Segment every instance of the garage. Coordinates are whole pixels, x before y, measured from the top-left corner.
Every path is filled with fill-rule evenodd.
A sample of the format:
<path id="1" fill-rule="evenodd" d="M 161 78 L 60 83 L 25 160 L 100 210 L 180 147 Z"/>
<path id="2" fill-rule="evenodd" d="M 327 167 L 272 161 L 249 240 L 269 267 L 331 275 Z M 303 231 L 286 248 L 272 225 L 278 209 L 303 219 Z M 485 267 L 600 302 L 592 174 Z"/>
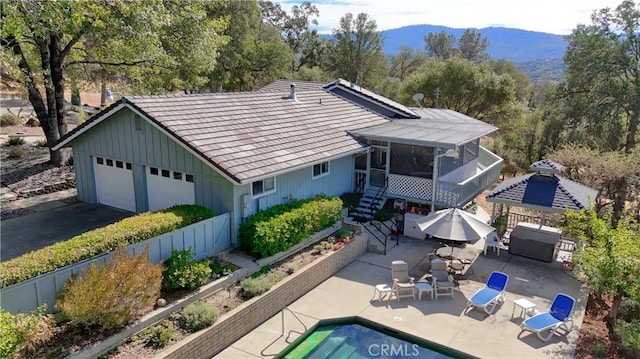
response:
<path id="1" fill-rule="evenodd" d="M 135 196 L 132 167 L 131 163 L 118 160 L 101 157 L 95 157 L 94 167 L 95 171 L 95 178 L 97 197 L 97 202 L 101 204 L 125 210 L 132 212 L 136 212 Z"/>
<path id="2" fill-rule="evenodd" d="M 156 167 L 147 167 L 147 182 L 148 202 L 150 211 L 167 208 L 179 204 L 195 204 L 195 197 L 194 178 L 193 174 L 189 174 L 182 172 L 169 170 Z"/>

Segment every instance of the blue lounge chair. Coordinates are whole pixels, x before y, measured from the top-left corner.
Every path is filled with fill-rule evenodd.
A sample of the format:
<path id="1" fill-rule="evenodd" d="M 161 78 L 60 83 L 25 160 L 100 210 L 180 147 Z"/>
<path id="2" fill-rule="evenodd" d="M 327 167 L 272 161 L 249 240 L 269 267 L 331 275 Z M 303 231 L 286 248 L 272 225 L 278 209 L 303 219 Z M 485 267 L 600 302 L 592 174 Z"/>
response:
<path id="1" fill-rule="evenodd" d="M 553 336 L 560 327 L 564 327 L 569 333 L 573 327 L 573 320 L 569 318 L 573 310 L 575 302 L 574 298 L 568 295 L 559 292 L 554 299 L 554 300 L 549 311 L 537 314 L 530 318 L 525 320 L 521 324 L 522 331 L 528 330 L 536 333 L 541 340 L 546 342 Z M 547 335 L 543 337 L 543 332 L 548 331 L 549 331 Z M 566 325 L 570 322 L 571 326 Z"/>
<path id="2" fill-rule="evenodd" d="M 504 302 L 505 298 L 505 289 L 508 282 L 508 275 L 501 272 L 493 271 L 490 276 L 485 287 L 478 290 L 469 300 L 465 309 L 465 310 L 471 307 L 476 307 L 483 308 L 487 314 L 491 315 L 495 310 L 498 303 Z"/>

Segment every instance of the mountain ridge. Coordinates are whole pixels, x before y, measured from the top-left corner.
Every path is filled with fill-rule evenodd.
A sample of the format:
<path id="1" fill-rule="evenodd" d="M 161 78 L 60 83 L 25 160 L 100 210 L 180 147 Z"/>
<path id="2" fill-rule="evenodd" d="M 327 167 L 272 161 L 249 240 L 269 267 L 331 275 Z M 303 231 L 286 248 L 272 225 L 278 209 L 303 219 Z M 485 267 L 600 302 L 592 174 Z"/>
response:
<path id="1" fill-rule="evenodd" d="M 487 27 L 483 28 L 468 28 L 479 33 L 490 42 L 487 51 L 493 60 L 502 59 L 517 62 L 523 62 L 544 59 L 557 59 L 563 57 L 567 46 L 565 36 L 541 32 L 505 27 Z M 384 38 L 383 52 L 388 55 L 396 54 L 402 46 L 407 46 L 415 49 L 424 50 L 424 37 L 430 33 L 444 32 L 453 35 L 459 39 L 467 28 L 454 28 L 438 25 L 420 24 L 422 25 L 410 25 L 392 29 L 380 31 Z"/>

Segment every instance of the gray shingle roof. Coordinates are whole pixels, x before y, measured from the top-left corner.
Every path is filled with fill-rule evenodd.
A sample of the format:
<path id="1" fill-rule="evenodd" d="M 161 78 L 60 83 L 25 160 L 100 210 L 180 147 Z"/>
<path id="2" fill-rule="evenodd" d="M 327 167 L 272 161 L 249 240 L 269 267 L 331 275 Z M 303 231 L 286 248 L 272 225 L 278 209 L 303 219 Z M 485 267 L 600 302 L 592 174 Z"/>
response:
<path id="1" fill-rule="evenodd" d="M 327 84 L 323 82 L 301 81 L 297 80 L 293 80 L 281 79 L 267 85 L 256 91 L 259 92 L 274 92 L 289 93 L 291 84 L 295 84 L 296 90 L 297 91 L 317 90 L 321 88 Z"/>
<path id="2" fill-rule="evenodd" d="M 356 85 L 351 85 L 351 83 L 341 78 L 333 82 L 324 86 L 324 88 L 330 91 L 334 88 L 338 87 L 347 91 L 355 92 L 361 96 L 390 108 L 408 118 L 418 118 L 419 116 L 415 114 L 412 110 L 405 106 L 392 100 Z"/>
<path id="3" fill-rule="evenodd" d="M 574 210 L 581 210 L 587 208 L 592 201 L 595 201 L 597 194 L 596 190 L 576 182 L 560 176 L 554 175 L 542 175 L 534 173 L 525 175 L 503 181 L 495 190 L 486 197 L 487 201 L 543 210 L 551 212 L 563 212 L 567 209 Z"/>
<path id="4" fill-rule="evenodd" d="M 141 112 L 169 133 L 238 183 L 244 183 L 363 150 L 367 146 L 349 135 L 347 131 L 383 123 L 388 120 L 323 90 L 299 91 L 298 102 L 276 93 L 264 92 L 183 95 L 145 96 L 126 97 L 121 101 Z M 103 112 L 86 122 L 98 120 Z M 76 131 L 72 131 L 65 138 L 73 136 Z"/>
<path id="5" fill-rule="evenodd" d="M 384 141 L 391 141 L 409 144 L 448 148 L 463 144 L 496 131 L 496 127 L 452 110 L 442 109 L 428 109 L 422 108 L 413 110 L 423 118 L 418 119 L 395 120 L 372 127 L 351 131 L 355 135 L 374 138 Z"/>

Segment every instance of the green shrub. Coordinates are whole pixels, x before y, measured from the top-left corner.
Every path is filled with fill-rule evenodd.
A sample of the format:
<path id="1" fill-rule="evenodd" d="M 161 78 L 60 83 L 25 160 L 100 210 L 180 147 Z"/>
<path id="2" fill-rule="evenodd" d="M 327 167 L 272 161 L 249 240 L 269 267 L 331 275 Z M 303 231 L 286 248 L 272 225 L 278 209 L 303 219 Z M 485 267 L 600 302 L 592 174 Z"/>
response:
<path id="1" fill-rule="evenodd" d="M 124 249 L 120 248 L 115 251 L 110 261 L 105 266 L 100 266 L 95 262 L 77 276 L 71 278 L 64 286 L 57 306 L 72 323 L 87 326 L 97 326 L 104 331 L 121 327 L 133 320 L 145 308 L 151 306 L 160 295 L 162 276 L 162 267 L 151 263 L 148 259 L 148 246 L 140 256 L 127 256 Z"/>
<path id="2" fill-rule="evenodd" d="M 8 112 L 1 115 L 0 116 L 0 127 L 12 126 L 21 124 L 22 120 L 16 115 L 12 113 Z"/>
<path id="3" fill-rule="evenodd" d="M 640 318 L 640 301 L 629 298 L 625 298 L 621 303 L 618 314 L 618 318 L 625 321 L 630 321 L 634 319 Z"/>
<path id="4" fill-rule="evenodd" d="M 640 321 L 636 319 L 628 322 L 624 321 L 618 321 L 614 329 L 615 334 L 620 337 L 623 351 L 631 358 L 640 358 Z"/>
<path id="5" fill-rule="evenodd" d="M 163 272 L 163 287 L 167 289 L 194 289 L 205 283 L 208 278 L 211 277 L 212 271 L 209 265 L 206 261 L 194 261 L 194 252 L 190 249 L 180 251 L 172 250 L 171 257 L 165 262 L 166 268 Z"/>
<path id="6" fill-rule="evenodd" d="M 24 151 L 19 147 L 15 147 L 11 149 L 8 154 L 8 158 L 19 158 L 23 156 L 24 155 Z"/>
<path id="7" fill-rule="evenodd" d="M 24 348 L 28 350 L 33 349 L 39 345 L 45 343 L 53 337 L 53 333 L 54 321 L 52 316 L 46 314 L 47 304 L 37 307 L 37 310 L 29 314 L 22 313 L 14 315 L 0 308 L 0 358 L 11 358 L 16 351 Z"/>
<path id="8" fill-rule="evenodd" d="M 46 139 L 41 139 L 36 141 L 35 140 L 34 145 L 37 147 L 48 147 L 48 143 Z"/>
<path id="9" fill-rule="evenodd" d="M 605 345 L 602 343 L 598 342 L 598 343 L 593 344 L 591 348 L 591 352 L 594 356 L 598 357 L 602 357 L 607 353 Z"/>
<path id="10" fill-rule="evenodd" d="M 175 333 L 175 329 L 165 327 L 161 325 L 152 327 L 148 332 L 149 334 L 149 342 L 152 346 L 160 348 L 166 346 L 170 342 L 172 338 Z"/>
<path id="11" fill-rule="evenodd" d="M 5 144 L 9 146 L 15 146 L 22 145 L 26 142 L 25 141 L 23 137 L 15 136 L 9 136 L 9 137 Z"/>
<path id="12" fill-rule="evenodd" d="M 246 298 L 252 298 L 263 293 L 267 291 L 274 285 L 286 277 L 286 274 L 282 272 L 272 272 L 255 278 L 251 277 L 245 279 L 240 282 L 242 289 L 243 287 L 244 294 Z"/>
<path id="13" fill-rule="evenodd" d="M 232 263 L 228 261 L 227 254 L 223 252 L 215 256 L 209 265 L 213 272 L 213 276 L 217 277 L 224 276 L 231 274 L 232 272 L 236 270 L 237 266 Z"/>
<path id="14" fill-rule="evenodd" d="M 191 333 L 195 332 L 213 325 L 217 320 L 219 315 L 218 310 L 205 302 L 200 301 L 187 306 L 182 310 L 183 322 L 183 329 Z"/>
<path id="15" fill-rule="evenodd" d="M 253 273 L 252 273 L 251 277 L 253 278 L 257 278 L 266 274 L 271 270 L 271 265 L 268 264 L 263 266 L 259 270 Z"/>
<path id="16" fill-rule="evenodd" d="M 81 234 L 63 242 L 59 242 L 46 247 L 0 263 L 0 288 L 17 283 L 100 254 L 107 253 L 117 248 L 140 242 L 165 233 L 170 232 L 205 219 L 215 216 L 215 213 L 204 207 L 192 205 L 182 205 L 155 212 L 148 212 L 124 219 L 116 223 Z"/>
<path id="17" fill-rule="evenodd" d="M 330 198 L 319 196 L 311 199 L 300 201 L 291 201 L 285 204 L 273 207 L 250 216 L 245 222 L 241 224 L 239 232 L 244 248 L 252 254 L 263 257 L 272 255 L 288 249 L 308 237 L 313 233 L 333 225 L 341 216 L 342 201 L 338 198 Z"/>

